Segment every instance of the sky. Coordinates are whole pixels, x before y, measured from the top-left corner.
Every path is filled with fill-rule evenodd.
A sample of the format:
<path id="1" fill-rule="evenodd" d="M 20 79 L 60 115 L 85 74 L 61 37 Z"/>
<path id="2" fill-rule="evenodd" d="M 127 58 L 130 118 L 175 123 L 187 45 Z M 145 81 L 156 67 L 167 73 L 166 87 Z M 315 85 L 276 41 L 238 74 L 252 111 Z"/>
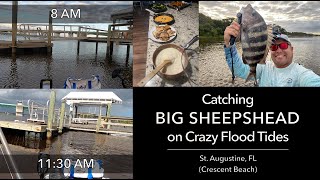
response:
<path id="1" fill-rule="evenodd" d="M 38 4 L 45 5 L 132 5 L 133 3 L 133 1 L 18 1 L 18 4 L 21 5 L 40 5 Z M 1 0 L 0 5 L 11 5 L 12 3 L 12 1 L 2 1 Z"/>
<path id="2" fill-rule="evenodd" d="M 94 28 L 107 30 L 107 24 L 111 22 L 111 14 L 118 12 L 120 10 L 128 9 L 132 8 L 133 1 L 18 1 L 18 24 L 23 23 L 42 23 L 48 24 L 49 16 L 48 12 L 55 8 L 59 10 L 57 14 L 57 18 L 53 19 L 53 24 L 65 23 L 66 24 L 77 24 L 86 25 L 89 23 L 96 23 L 89 26 Z M 12 11 L 12 1 L 0 1 L 0 28 L 3 29 L 11 29 Z M 67 15 L 71 16 L 72 14 L 71 9 L 73 9 L 75 13 L 77 9 L 81 9 L 81 18 L 67 18 L 65 15 L 64 18 L 60 18 L 63 14 L 63 10 L 67 10 Z M 84 5 L 92 5 L 90 6 L 82 6 Z M 6 6 L 1 6 L 2 5 L 8 5 Z"/>
<path id="3" fill-rule="evenodd" d="M 279 25 L 285 29 L 290 32 L 304 32 L 309 33 L 320 34 L 320 1 L 200 1 L 199 6 L 199 12 L 214 19 L 223 19 L 229 17 L 235 17 L 242 7 L 246 6 L 247 4 L 251 4 L 254 9 L 256 9 L 259 13 L 265 20 L 267 24 L 275 24 Z"/>
<path id="4" fill-rule="evenodd" d="M 19 101 L 22 101 L 24 105 L 27 105 L 27 101 L 30 99 L 38 103 L 45 105 L 50 98 L 51 91 L 44 89 L 0 89 L 0 103 L 15 104 Z M 105 92 L 113 92 L 122 100 L 122 104 L 113 104 L 111 108 L 111 115 L 116 116 L 133 117 L 133 94 L 132 89 L 101 89 L 96 91 Z M 60 108 L 61 104 L 61 99 L 65 96 L 72 91 L 82 91 L 80 90 L 59 89 L 55 89 L 56 95 L 56 108 Z M 89 91 L 94 91 L 93 89 Z"/>

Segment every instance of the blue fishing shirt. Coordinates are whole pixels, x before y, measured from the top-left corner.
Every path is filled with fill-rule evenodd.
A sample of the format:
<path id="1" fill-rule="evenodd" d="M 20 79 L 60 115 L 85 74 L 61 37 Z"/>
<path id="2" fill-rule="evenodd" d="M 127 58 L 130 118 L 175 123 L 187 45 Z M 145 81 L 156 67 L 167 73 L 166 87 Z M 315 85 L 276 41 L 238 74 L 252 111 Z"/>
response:
<path id="1" fill-rule="evenodd" d="M 284 68 L 277 68 L 272 61 L 266 61 L 266 64 L 257 64 L 256 72 L 256 76 L 258 83 L 259 87 L 320 87 L 320 77 L 311 70 L 304 67 L 303 66 L 293 62 L 288 66 Z M 238 53 L 235 45 L 233 45 L 228 47 L 224 47 L 227 63 L 231 71 L 232 63 L 232 59 L 233 57 L 234 69 L 234 75 L 243 79 L 247 79 L 248 75 L 249 75 L 250 69 L 249 65 L 244 64 Z"/>

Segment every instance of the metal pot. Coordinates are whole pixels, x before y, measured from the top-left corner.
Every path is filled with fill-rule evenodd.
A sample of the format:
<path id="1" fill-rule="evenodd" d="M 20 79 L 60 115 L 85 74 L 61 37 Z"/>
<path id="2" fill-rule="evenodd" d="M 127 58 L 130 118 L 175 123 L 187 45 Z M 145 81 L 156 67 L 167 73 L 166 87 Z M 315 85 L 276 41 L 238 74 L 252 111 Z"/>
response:
<path id="1" fill-rule="evenodd" d="M 189 63 L 189 59 L 188 55 L 185 50 L 189 48 L 193 43 L 199 40 L 199 39 L 198 35 L 194 37 L 184 46 L 180 46 L 173 44 L 168 44 L 161 46 L 155 50 L 154 54 L 153 55 L 153 63 L 155 68 L 157 65 L 156 61 L 157 57 L 161 51 L 162 51 L 169 48 L 173 48 L 177 50 L 182 53 L 182 57 L 181 60 L 176 61 L 169 65 L 167 66 L 172 66 L 176 63 L 178 63 L 182 64 L 182 69 L 173 73 L 170 73 L 170 74 L 165 71 L 159 71 L 158 74 L 160 77 L 171 80 L 176 78 L 183 74 Z"/>
<path id="2" fill-rule="evenodd" d="M 155 50 L 154 54 L 153 55 L 153 60 L 154 70 L 149 73 L 149 74 L 138 83 L 137 86 L 142 87 L 146 85 L 155 75 L 156 74 L 158 74 L 161 78 L 169 80 L 174 80 L 182 75 L 187 67 L 189 63 L 189 59 L 188 55 L 185 50 L 187 49 L 195 42 L 199 39 L 198 35 L 197 35 L 184 46 L 178 46 L 174 44 L 168 44 L 161 46 Z M 182 56 L 181 60 L 176 60 L 172 63 L 168 63 L 164 62 L 170 60 L 170 58 L 162 59 L 164 61 L 157 64 L 156 60 L 161 51 L 168 49 L 169 48 L 173 48 L 180 52 Z M 175 65 L 175 63 L 181 63 L 183 68 L 180 70 L 173 73 L 171 71 L 170 75 L 166 70 L 167 67 Z"/>

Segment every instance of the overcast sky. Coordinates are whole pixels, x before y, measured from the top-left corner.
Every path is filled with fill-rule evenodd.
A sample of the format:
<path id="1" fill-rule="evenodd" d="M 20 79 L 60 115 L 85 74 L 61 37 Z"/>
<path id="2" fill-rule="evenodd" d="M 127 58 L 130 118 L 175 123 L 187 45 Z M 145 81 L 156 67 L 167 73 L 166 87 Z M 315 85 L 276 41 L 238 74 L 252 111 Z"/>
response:
<path id="1" fill-rule="evenodd" d="M 45 105 L 48 100 L 50 99 L 50 95 L 51 91 L 50 90 L 40 89 L 0 89 L 0 103 L 16 104 L 18 100 L 19 101 L 23 101 L 23 105 L 27 105 L 27 101 L 30 99 L 34 101 Z M 113 92 L 122 100 L 122 104 L 113 104 L 111 108 L 111 115 L 114 116 L 120 116 L 133 117 L 133 96 L 132 89 L 101 89 L 96 91 L 104 92 Z M 56 108 L 60 108 L 61 104 L 61 99 L 69 93 L 69 92 L 74 91 L 82 91 L 80 90 L 57 89 L 53 91 L 57 92 L 56 93 Z"/>
<path id="2" fill-rule="evenodd" d="M 223 19 L 229 17 L 235 17 L 237 13 L 240 9 L 250 3 L 254 9 L 256 9 L 265 20 L 267 24 L 277 24 L 281 26 L 290 32 L 302 32 L 315 33 L 320 34 L 320 1 L 255 1 L 211 1 L 207 2 L 205 1 L 201 1 L 199 7 L 199 12 L 204 14 L 214 19 Z"/>
<path id="3" fill-rule="evenodd" d="M 134 3 L 131 1 L 18 1 L 18 4 L 21 5 L 131 5 Z M 5 5 L 12 5 L 12 1 L 1 1 L 0 4 Z"/>
<path id="4" fill-rule="evenodd" d="M 54 14 L 53 23 L 108 23 L 112 22 L 111 15 L 125 10 L 129 10 L 133 11 L 132 7 L 133 1 L 69 1 L 27 1 L 18 1 L 18 23 L 48 23 L 49 19 L 49 13 L 52 9 L 56 9 L 53 14 Z M 12 23 L 12 1 L 0 2 L 0 23 Z"/>

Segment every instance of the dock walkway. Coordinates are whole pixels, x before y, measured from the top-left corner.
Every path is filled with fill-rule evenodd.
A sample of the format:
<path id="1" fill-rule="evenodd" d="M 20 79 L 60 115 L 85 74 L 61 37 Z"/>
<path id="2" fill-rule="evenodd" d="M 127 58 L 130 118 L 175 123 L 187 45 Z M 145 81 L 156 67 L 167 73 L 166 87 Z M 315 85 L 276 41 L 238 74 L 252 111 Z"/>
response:
<path id="1" fill-rule="evenodd" d="M 0 121 L 0 127 L 5 128 L 20 130 L 22 130 L 27 131 L 40 133 L 48 131 L 47 130 L 47 125 L 45 124 L 33 123 L 21 121 L 17 122 L 11 121 Z M 53 126 L 52 129 L 57 131 L 58 130 L 57 126 Z"/>

